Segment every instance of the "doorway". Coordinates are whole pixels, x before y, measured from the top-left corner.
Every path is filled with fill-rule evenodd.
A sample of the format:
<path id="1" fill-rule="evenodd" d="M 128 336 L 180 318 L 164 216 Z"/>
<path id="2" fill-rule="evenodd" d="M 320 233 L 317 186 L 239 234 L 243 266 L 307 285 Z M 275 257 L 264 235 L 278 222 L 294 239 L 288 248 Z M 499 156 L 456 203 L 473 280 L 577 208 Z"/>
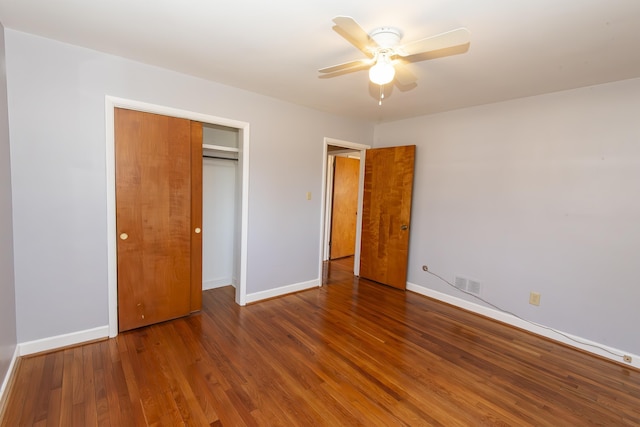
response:
<path id="1" fill-rule="evenodd" d="M 359 152 L 352 153 L 337 154 L 333 156 L 333 180 L 332 185 L 328 190 L 328 198 L 331 205 L 331 215 L 328 219 L 329 227 L 329 259 L 333 260 L 355 256 L 355 238 L 358 207 L 359 174 L 360 166 Z"/>
<path id="2" fill-rule="evenodd" d="M 329 231 L 332 226 L 328 223 L 331 210 L 331 156 L 341 149 L 360 151 L 360 171 L 355 256 L 353 260 L 353 275 L 370 279 L 376 282 L 401 289 L 405 289 L 408 263 L 411 206 L 415 156 L 415 145 L 407 146 L 394 146 L 372 149 L 363 145 L 327 139 L 325 138 L 321 224 L 321 259 L 319 269 L 319 276 L 324 279 L 324 265 L 329 259 Z"/>
<path id="3" fill-rule="evenodd" d="M 117 271 L 116 210 L 115 197 L 116 193 L 115 184 L 115 153 L 114 112 L 116 108 L 121 108 L 187 119 L 207 124 L 224 126 L 238 130 L 238 161 L 237 172 L 240 176 L 238 182 L 240 183 L 238 191 L 239 233 L 237 240 L 237 251 L 238 255 L 237 282 L 235 300 L 238 305 L 246 305 L 247 242 L 248 238 L 248 208 L 249 158 L 249 123 L 242 122 L 179 109 L 120 98 L 106 96 L 105 101 L 106 146 L 107 204 L 107 267 L 109 326 L 109 337 L 115 337 L 118 333 L 118 304 Z"/>
<path id="4" fill-rule="evenodd" d="M 361 236 L 362 213 L 360 208 L 363 201 L 364 177 L 364 168 L 365 152 L 371 146 L 329 138 L 324 138 L 323 163 L 322 196 L 321 207 L 321 241 L 319 269 L 319 277 L 323 276 L 323 264 L 330 259 L 330 245 L 332 225 L 331 223 L 333 203 L 333 161 L 334 157 L 339 155 L 346 156 L 351 155 L 360 159 L 358 179 L 358 188 L 355 239 L 355 249 L 353 259 L 353 275 L 359 275 Z"/>

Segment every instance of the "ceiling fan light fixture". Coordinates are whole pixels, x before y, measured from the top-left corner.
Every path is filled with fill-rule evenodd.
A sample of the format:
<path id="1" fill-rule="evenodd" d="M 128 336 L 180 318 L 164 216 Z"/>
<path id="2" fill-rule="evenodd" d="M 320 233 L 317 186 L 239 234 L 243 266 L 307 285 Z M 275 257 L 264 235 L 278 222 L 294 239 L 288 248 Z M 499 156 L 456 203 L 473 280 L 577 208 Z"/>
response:
<path id="1" fill-rule="evenodd" d="M 375 84 L 382 85 L 390 83 L 394 79 L 395 75 L 395 69 L 390 60 L 387 54 L 380 54 L 375 65 L 372 66 L 369 70 L 369 77 L 371 82 Z"/>

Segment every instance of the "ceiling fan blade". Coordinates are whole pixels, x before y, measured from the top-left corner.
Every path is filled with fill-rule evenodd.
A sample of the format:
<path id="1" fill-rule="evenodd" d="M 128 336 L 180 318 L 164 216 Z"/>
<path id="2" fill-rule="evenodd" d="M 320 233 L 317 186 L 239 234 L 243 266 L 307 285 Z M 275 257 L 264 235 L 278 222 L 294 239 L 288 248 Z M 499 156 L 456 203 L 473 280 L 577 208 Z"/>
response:
<path id="1" fill-rule="evenodd" d="M 397 53 L 402 57 L 438 50 L 444 49 L 467 44 L 470 42 L 470 32 L 465 28 L 460 28 L 453 30 L 430 37 L 418 40 L 404 45 L 397 49 Z"/>
<path id="2" fill-rule="evenodd" d="M 416 54 L 409 56 L 402 57 L 402 61 L 409 63 L 435 59 L 465 53 L 469 50 L 469 43 L 461 45 L 454 46 L 442 49 L 424 52 Z"/>
<path id="3" fill-rule="evenodd" d="M 373 64 L 373 61 L 370 59 L 362 59 L 360 60 L 356 60 L 343 63 L 323 68 L 318 70 L 321 73 L 332 73 L 353 68 L 355 69 L 359 69 L 363 67 L 367 67 Z"/>
<path id="4" fill-rule="evenodd" d="M 366 31 L 352 18 L 347 16 L 338 16 L 332 19 L 336 25 L 332 28 L 358 49 L 366 54 L 370 57 L 373 56 L 370 47 L 373 42 Z"/>
<path id="5" fill-rule="evenodd" d="M 395 65 L 396 74 L 395 72 L 395 80 L 396 84 L 400 87 L 408 87 L 416 84 L 417 80 L 417 77 L 405 64 L 399 63 Z"/>

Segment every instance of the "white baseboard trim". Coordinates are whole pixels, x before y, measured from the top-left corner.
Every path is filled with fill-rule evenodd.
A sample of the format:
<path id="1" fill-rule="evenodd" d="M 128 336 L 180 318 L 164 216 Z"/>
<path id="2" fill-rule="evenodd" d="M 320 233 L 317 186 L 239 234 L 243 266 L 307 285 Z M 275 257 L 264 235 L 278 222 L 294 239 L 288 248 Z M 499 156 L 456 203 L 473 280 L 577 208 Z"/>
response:
<path id="1" fill-rule="evenodd" d="M 57 349 L 90 341 L 92 341 L 109 337 L 109 325 L 61 335 L 41 339 L 18 344 L 19 351 L 19 355 L 23 356 Z"/>
<path id="2" fill-rule="evenodd" d="M 287 294 L 301 291 L 309 289 L 320 286 L 320 279 L 315 279 L 310 281 L 298 283 L 264 291 L 254 293 L 246 295 L 246 302 L 249 303 L 256 302 L 262 300 L 280 296 Z"/>
<path id="3" fill-rule="evenodd" d="M 408 282 L 407 285 L 407 290 L 438 300 L 499 321 L 570 346 L 614 361 L 640 369 L 640 356 L 618 349 L 561 331 L 555 332 L 537 324 L 528 322 L 511 315 L 492 308 L 486 307 L 469 301 Z M 609 353 L 602 349 L 605 349 L 619 355 L 627 355 L 632 357 L 632 363 L 625 363 L 622 358 Z"/>
<path id="4" fill-rule="evenodd" d="M 14 374 L 14 372 L 19 355 L 19 348 L 17 344 L 14 351 L 14 352 L 3 381 L 0 387 L 0 419 L 1 421 L 4 410 L 8 393 L 8 389 Z"/>
<path id="5" fill-rule="evenodd" d="M 230 276 L 225 278 L 215 279 L 211 280 L 203 281 L 203 290 L 208 290 L 226 286 L 232 285 L 233 281 Z"/>

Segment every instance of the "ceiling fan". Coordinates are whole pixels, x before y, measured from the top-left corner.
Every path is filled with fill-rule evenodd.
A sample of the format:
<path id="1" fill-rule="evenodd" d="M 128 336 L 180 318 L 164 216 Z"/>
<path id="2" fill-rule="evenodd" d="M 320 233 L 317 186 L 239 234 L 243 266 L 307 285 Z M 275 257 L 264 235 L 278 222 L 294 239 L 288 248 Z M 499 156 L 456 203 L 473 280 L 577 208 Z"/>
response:
<path id="1" fill-rule="evenodd" d="M 369 68 L 369 77 L 371 82 L 381 86 L 394 81 L 399 87 L 408 87 L 415 84 L 417 77 L 403 64 L 467 52 L 470 41 L 470 32 L 465 28 L 460 28 L 400 45 L 404 33 L 400 29 L 393 27 L 379 27 L 368 33 L 352 18 L 347 16 L 338 16 L 333 19 L 335 25 L 333 29 L 368 57 L 364 59 L 355 60 L 320 69 L 324 77 L 331 77 Z"/>

